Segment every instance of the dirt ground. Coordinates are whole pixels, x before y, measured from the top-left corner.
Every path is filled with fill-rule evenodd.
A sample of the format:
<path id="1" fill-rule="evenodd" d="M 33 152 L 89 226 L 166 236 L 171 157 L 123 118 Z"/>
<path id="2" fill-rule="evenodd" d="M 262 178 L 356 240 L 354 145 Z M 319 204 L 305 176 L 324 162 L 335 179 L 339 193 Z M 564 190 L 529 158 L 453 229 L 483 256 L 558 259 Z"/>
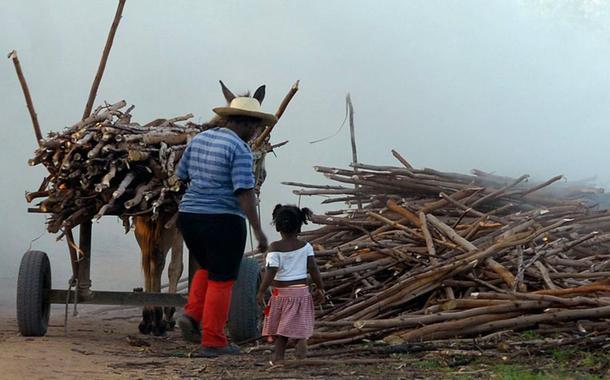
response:
<path id="1" fill-rule="evenodd" d="M 504 353 L 497 351 L 446 351 L 410 354 L 373 355 L 369 353 L 358 354 L 358 347 L 353 345 L 354 353 L 329 356 L 326 351 L 314 351 L 305 364 L 292 360 L 281 366 L 271 366 L 268 361 L 271 352 L 258 349 L 240 356 L 211 359 L 189 358 L 188 354 L 197 347 L 181 340 L 178 331 L 169 332 L 165 337 L 142 336 L 136 331 L 140 313 L 137 309 L 119 310 L 82 306 L 78 317 L 69 317 L 68 336 L 64 336 L 63 309 L 57 306 L 53 309 L 49 330 L 44 338 L 26 338 L 19 335 L 14 315 L 4 312 L 0 317 L 0 379 L 185 379 L 204 378 L 237 379 L 428 379 L 436 378 L 463 379 L 595 379 L 610 378 L 610 355 L 606 352 L 575 352 L 568 349 L 541 353 L 522 352 Z"/>

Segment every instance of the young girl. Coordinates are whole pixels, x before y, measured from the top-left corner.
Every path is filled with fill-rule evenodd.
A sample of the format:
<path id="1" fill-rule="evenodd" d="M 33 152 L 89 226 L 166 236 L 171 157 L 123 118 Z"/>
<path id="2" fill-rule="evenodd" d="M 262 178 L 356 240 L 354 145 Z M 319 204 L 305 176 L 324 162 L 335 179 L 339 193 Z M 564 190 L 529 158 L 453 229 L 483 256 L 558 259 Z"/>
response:
<path id="1" fill-rule="evenodd" d="M 274 209 L 272 215 L 276 229 L 281 235 L 282 239 L 270 244 L 266 258 L 266 271 L 257 296 L 259 303 L 264 304 L 264 295 L 269 286 L 273 286 L 272 296 L 267 307 L 263 330 L 263 336 L 270 336 L 275 338 L 275 347 L 274 362 L 283 360 L 288 338 L 297 339 L 296 355 L 300 360 L 306 357 L 306 340 L 313 335 L 314 313 L 313 300 L 307 284 L 307 274 L 309 273 L 313 282 L 316 286 L 314 295 L 317 302 L 323 301 L 324 297 L 322 280 L 314 258 L 314 252 L 311 245 L 296 236 L 301 232 L 302 225 L 306 224 L 312 214 L 308 208 L 299 209 L 297 206 L 277 204 Z"/>

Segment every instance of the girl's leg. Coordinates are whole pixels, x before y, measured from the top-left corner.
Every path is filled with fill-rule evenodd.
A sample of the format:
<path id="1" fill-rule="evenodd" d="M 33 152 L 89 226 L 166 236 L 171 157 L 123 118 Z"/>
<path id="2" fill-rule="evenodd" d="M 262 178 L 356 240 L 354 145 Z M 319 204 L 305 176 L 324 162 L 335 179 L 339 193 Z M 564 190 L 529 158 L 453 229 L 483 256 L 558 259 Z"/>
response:
<path id="1" fill-rule="evenodd" d="M 283 336 L 277 335 L 275 338 L 275 349 L 273 362 L 283 361 L 284 360 L 285 352 L 288 339 L 288 338 Z"/>
<path id="2" fill-rule="evenodd" d="M 296 341 L 296 358 L 300 360 L 304 359 L 306 358 L 307 350 L 307 340 L 305 339 L 301 339 Z"/>

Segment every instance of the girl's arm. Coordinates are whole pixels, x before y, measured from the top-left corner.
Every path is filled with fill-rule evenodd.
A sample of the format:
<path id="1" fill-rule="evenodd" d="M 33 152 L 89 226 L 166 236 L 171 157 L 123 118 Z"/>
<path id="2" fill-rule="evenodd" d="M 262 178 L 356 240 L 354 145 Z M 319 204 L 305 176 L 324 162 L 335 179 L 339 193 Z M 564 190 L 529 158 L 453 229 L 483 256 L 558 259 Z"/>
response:
<path id="1" fill-rule="evenodd" d="M 316 286 L 315 298 L 317 302 L 322 302 L 324 299 L 324 288 L 319 269 L 315 260 L 315 256 L 307 256 L 307 264 L 308 272 L 312 280 Z"/>
<path id="2" fill-rule="evenodd" d="M 272 282 L 277 272 L 278 268 L 276 267 L 272 267 L 266 266 L 265 273 L 259 289 L 257 295 L 257 300 L 259 304 L 264 305 L 264 297 L 265 293 Z"/>

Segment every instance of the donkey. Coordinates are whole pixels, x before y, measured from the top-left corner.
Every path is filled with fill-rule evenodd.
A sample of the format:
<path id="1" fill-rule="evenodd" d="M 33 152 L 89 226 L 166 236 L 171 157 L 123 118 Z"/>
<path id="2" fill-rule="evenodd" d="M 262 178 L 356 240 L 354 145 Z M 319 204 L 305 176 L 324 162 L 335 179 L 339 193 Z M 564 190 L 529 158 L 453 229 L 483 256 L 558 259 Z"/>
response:
<path id="1" fill-rule="evenodd" d="M 168 293 L 177 293 L 178 282 L 183 272 L 183 239 L 175 225 L 169 228 L 164 227 L 172 215 L 161 213 L 154 219 L 150 216 L 135 216 L 134 221 L 135 229 L 134 233 L 141 251 L 142 261 L 142 267 L 145 279 L 144 292 L 161 292 L 161 278 L 165 265 L 167 253 L 171 247 L 171 258 L 168 269 L 169 285 Z M 147 305 L 143 308 L 143 318 L 138 328 L 143 335 L 152 333 L 157 336 L 164 335 L 167 329 L 173 329 L 175 322 L 172 318 L 175 311 L 175 307 L 167 307 L 163 309 L 159 306 Z"/>
<path id="2" fill-rule="evenodd" d="M 168 292 L 173 293 L 177 292 L 178 283 L 183 271 L 183 238 L 175 225 L 169 228 L 165 228 L 167 221 L 172 217 L 168 214 L 160 213 L 158 217 L 154 219 L 149 216 L 135 216 L 134 221 L 136 238 L 141 250 L 142 260 L 142 266 L 145 278 L 145 292 L 161 292 L 161 278 L 169 248 L 172 250 L 171 259 L 168 270 L 169 284 Z M 148 305 L 143 308 L 143 319 L 139 326 L 140 333 L 146 334 L 163 335 L 167 329 L 171 329 L 175 326 L 175 322 L 172 318 L 175 311 L 174 307 L 167 307 L 163 309 L 157 306 Z M 257 189 L 264 180 L 264 160 L 259 159 L 254 161 L 257 175 Z M 220 81 L 223 94 L 228 106 L 236 96 Z M 265 95 L 265 85 L 258 88 L 252 97 L 262 103 Z M 211 127 L 216 125 L 221 118 L 216 114 L 207 124 Z M 242 96 L 250 96 L 248 93 Z"/>

